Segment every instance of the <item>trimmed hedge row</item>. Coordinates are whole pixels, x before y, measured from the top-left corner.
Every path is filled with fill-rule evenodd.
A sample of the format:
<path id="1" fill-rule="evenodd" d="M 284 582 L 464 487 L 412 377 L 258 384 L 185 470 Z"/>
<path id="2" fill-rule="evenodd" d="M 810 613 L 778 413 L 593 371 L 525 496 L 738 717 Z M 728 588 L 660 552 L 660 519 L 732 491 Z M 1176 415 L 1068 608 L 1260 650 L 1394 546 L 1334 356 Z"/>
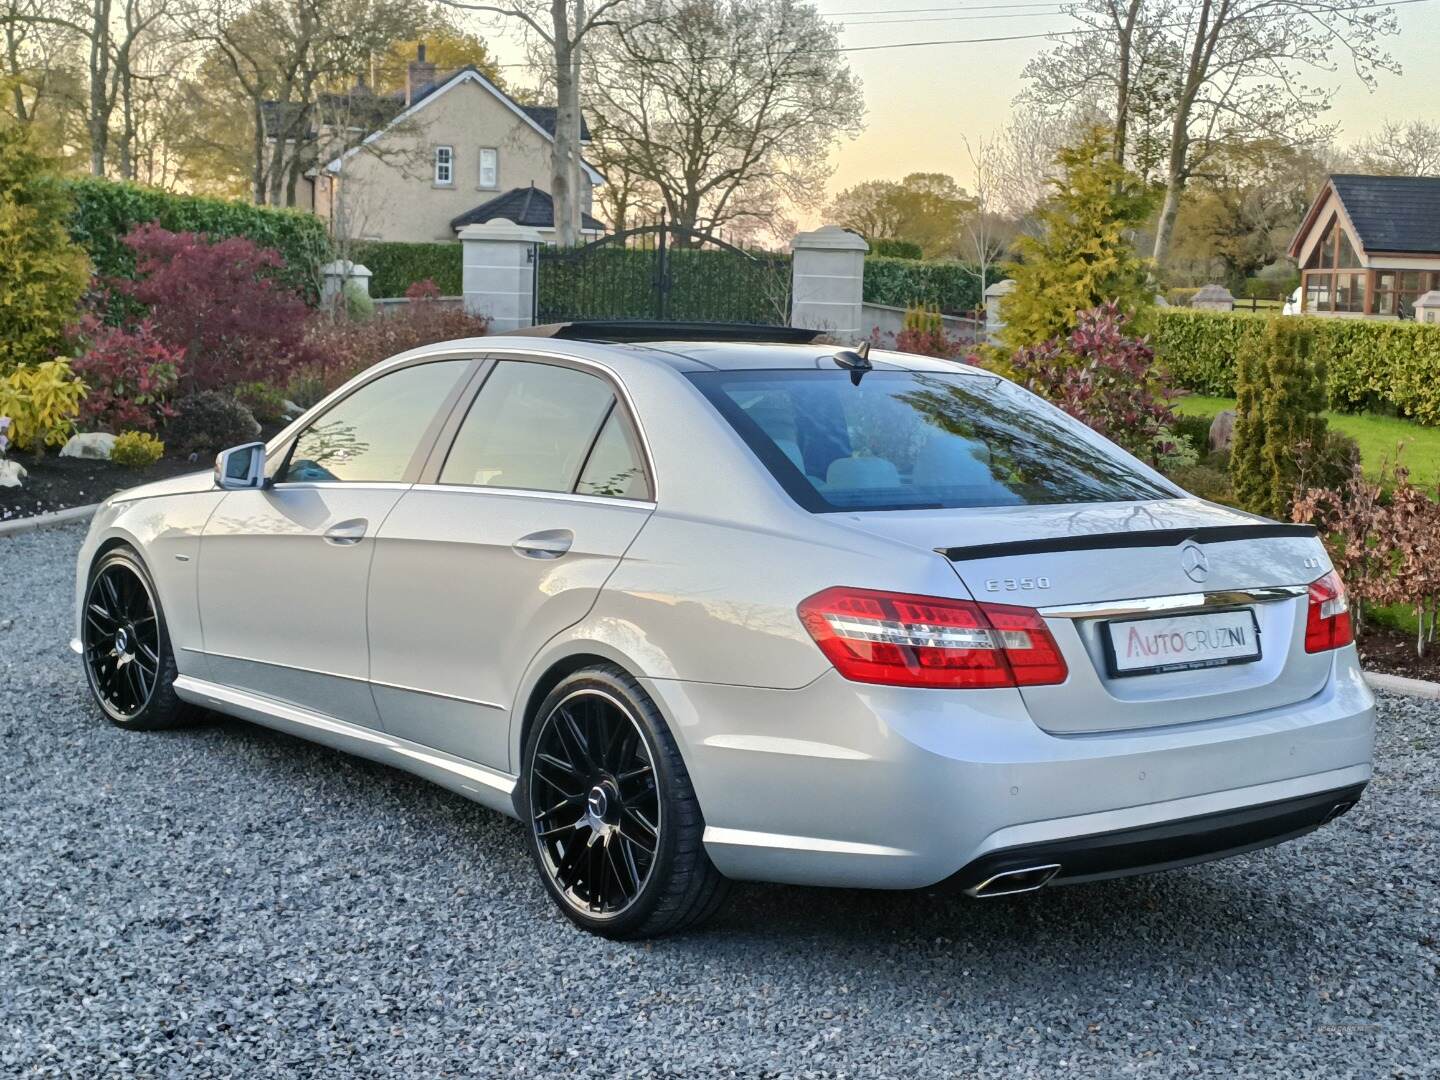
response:
<path id="1" fill-rule="evenodd" d="M 1314 329 L 1317 353 L 1327 369 L 1327 393 L 1332 407 L 1351 410 L 1388 406 L 1425 424 L 1440 424 L 1440 327 L 1395 321 L 1309 317 Z M 1302 316 L 1267 316 L 1262 314 L 1161 310 L 1153 337 L 1156 353 L 1180 386 L 1199 393 L 1221 396 L 1235 396 L 1236 357 L 1243 348 L 1254 347 L 1264 333 L 1269 318 L 1307 318 Z"/>
<path id="2" fill-rule="evenodd" d="M 462 245 L 459 241 L 441 242 L 388 242 L 372 241 L 355 244 L 351 258 L 371 271 L 370 292 L 376 298 L 402 298 L 410 286 L 426 279 L 433 280 L 445 297 L 462 294 Z"/>
<path id="3" fill-rule="evenodd" d="M 204 233 L 213 238 L 245 237 L 261 246 L 277 249 L 287 264 L 278 278 L 312 300 L 318 296 L 318 268 L 331 258 L 331 245 L 324 222 L 313 214 L 299 210 L 259 207 L 243 202 L 188 195 L 176 195 L 132 184 L 89 177 L 64 181 L 76 204 L 69 230 L 74 240 L 88 252 L 98 276 L 131 277 L 134 271 L 133 255 L 121 240 L 135 226 L 154 221 L 167 230 Z"/>
<path id="4" fill-rule="evenodd" d="M 863 299 L 867 302 L 898 307 L 917 305 L 937 305 L 944 314 L 966 314 L 982 305 L 983 289 L 973 266 L 957 260 L 917 260 L 870 255 L 865 258 Z M 999 267 L 992 267 L 987 275 L 987 285 L 1005 277 Z"/>

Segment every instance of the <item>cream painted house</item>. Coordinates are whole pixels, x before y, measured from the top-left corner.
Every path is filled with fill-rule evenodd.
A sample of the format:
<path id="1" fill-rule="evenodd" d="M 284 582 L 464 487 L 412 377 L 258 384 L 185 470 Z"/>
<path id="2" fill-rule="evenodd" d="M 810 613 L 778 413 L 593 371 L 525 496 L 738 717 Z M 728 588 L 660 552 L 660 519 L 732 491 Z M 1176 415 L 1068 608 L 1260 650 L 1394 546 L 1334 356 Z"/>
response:
<path id="1" fill-rule="evenodd" d="M 1415 302 L 1429 290 L 1440 290 L 1440 177 L 1337 174 L 1330 176 L 1304 218 L 1288 250 L 1302 270 L 1301 302 L 1304 313 L 1359 318 L 1413 318 Z"/>
<path id="2" fill-rule="evenodd" d="M 404 95 L 376 95 L 360 87 L 320 113 L 331 121 L 316 133 L 321 164 L 307 174 L 296 201 L 353 239 L 420 242 L 453 240 L 462 226 L 523 213 L 527 220 L 517 221 L 553 238 L 553 207 L 549 195 L 555 109 L 517 103 L 472 67 L 437 76 L 422 43 L 409 69 Z M 583 232 L 591 237 L 603 234 L 604 226 L 591 215 L 594 187 L 604 182 L 601 174 L 582 158 L 580 199 Z M 582 140 L 589 139 L 582 122 Z"/>

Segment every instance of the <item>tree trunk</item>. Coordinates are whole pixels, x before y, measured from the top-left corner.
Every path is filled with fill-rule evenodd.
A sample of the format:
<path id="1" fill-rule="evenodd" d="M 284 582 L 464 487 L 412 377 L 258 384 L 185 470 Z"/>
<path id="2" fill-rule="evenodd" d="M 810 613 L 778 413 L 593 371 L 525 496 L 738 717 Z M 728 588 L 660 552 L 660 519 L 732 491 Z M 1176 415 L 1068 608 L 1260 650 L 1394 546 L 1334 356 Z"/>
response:
<path id="1" fill-rule="evenodd" d="M 1128 131 L 1128 114 L 1131 74 L 1133 33 L 1140 6 L 1143 0 L 1129 0 L 1125 23 L 1119 28 L 1119 48 L 1117 69 L 1117 91 L 1113 157 L 1116 162 L 1123 165 L 1127 149 Z M 1114 12 L 1114 0 L 1112 0 L 1112 16 Z"/>
<path id="2" fill-rule="evenodd" d="M 135 116 L 133 93 L 133 79 L 128 64 L 128 57 L 127 62 L 120 72 L 120 83 L 123 127 L 119 148 L 119 169 L 121 179 L 131 181 L 135 180 L 134 148 L 137 135 L 137 124 Z"/>
<path id="3" fill-rule="evenodd" d="M 110 0 L 93 0 L 89 66 L 89 104 L 87 124 L 90 141 L 90 171 L 92 175 L 104 177 L 108 143 L 109 97 L 107 90 L 109 75 L 109 30 Z"/>
<path id="4" fill-rule="evenodd" d="M 263 205 L 265 200 L 266 131 L 261 100 L 257 97 L 252 100 L 254 123 L 254 131 L 252 145 L 252 197 L 255 205 Z"/>
<path id="5" fill-rule="evenodd" d="M 578 159 L 579 138 L 579 109 L 578 96 L 580 43 L 572 38 L 570 0 L 552 0 L 551 8 L 557 101 L 556 119 L 551 161 L 551 194 L 554 211 L 554 226 L 557 242 L 562 246 L 573 246 L 578 240 Z M 576 27 L 583 21 L 583 4 L 576 3 Z"/>

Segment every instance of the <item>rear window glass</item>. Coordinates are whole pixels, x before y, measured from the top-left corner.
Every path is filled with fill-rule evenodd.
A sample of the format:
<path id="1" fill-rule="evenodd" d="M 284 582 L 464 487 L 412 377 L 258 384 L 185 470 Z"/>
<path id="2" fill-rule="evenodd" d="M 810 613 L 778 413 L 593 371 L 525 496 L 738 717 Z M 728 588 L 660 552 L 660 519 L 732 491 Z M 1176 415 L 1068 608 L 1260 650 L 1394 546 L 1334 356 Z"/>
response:
<path id="1" fill-rule="evenodd" d="M 1002 379 L 964 374 L 873 370 L 855 386 L 848 371 L 836 370 L 709 371 L 689 375 L 791 495 L 810 511 L 891 510 L 1143 500 L 1176 497 L 1180 492 L 1149 476 L 1087 428 Z"/>

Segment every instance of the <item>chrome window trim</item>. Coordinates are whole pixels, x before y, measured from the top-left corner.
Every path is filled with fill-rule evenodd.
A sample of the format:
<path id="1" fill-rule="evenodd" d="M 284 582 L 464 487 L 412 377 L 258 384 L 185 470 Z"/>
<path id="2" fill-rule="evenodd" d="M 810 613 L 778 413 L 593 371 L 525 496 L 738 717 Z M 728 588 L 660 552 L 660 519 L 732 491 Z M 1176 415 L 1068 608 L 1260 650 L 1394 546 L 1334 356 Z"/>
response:
<path id="1" fill-rule="evenodd" d="M 477 495 L 492 495 L 533 499 L 557 500 L 601 506 L 618 507 L 649 511 L 654 511 L 657 505 L 654 501 L 638 500 L 570 492 L 556 492 L 522 488 L 508 488 L 491 486 L 429 483 L 416 483 L 410 490 L 443 493 Z"/>
<path id="2" fill-rule="evenodd" d="M 312 489 L 321 490 L 345 490 L 350 491 L 373 490 L 409 490 L 413 485 L 405 481 L 363 481 L 355 482 L 333 481 L 285 481 L 272 484 L 267 490 L 275 491 Z"/>
<path id="3" fill-rule="evenodd" d="M 1199 611 L 1213 608 L 1275 602 L 1307 595 L 1309 585 L 1291 585 L 1241 590 L 1221 590 L 1103 602 L 1051 606 L 1038 609 L 1042 618 L 1079 619 L 1172 612 Z"/>

